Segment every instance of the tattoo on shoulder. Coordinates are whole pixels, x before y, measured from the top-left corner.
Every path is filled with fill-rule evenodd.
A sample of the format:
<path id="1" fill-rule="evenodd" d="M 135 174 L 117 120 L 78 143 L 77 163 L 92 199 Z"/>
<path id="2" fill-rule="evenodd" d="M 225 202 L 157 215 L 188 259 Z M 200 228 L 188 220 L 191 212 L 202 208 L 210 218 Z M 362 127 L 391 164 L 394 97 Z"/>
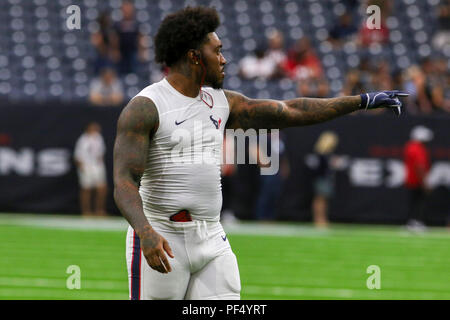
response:
<path id="1" fill-rule="evenodd" d="M 138 132 L 149 130 L 149 133 L 156 131 L 158 124 L 159 124 L 158 113 L 154 104 L 153 101 L 146 97 L 138 96 L 131 100 L 121 113 L 119 120 L 119 126 L 123 123 L 128 130 L 132 130 Z"/>
<path id="2" fill-rule="evenodd" d="M 230 105 L 230 114 L 227 126 L 231 128 L 240 128 L 244 129 L 253 128 L 257 129 L 262 128 L 268 129 L 275 128 L 279 128 L 281 124 L 285 121 L 286 115 L 287 107 L 283 101 L 256 99 L 250 99 L 239 93 L 225 90 L 225 93 Z"/>
<path id="3" fill-rule="evenodd" d="M 114 149 L 114 171 L 116 176 L 121 177 L 123 174 L 131 176 L 134 182 L 139 183 L 141 177 L 145 169 L 148 148 L 150 140 L 157 128 L 158 124 L 158 114 L 153 102 L 149 99 L 144 97 L 135 97 L 124 109 L 119 118 L 117 128 L 117 134 Z"/>

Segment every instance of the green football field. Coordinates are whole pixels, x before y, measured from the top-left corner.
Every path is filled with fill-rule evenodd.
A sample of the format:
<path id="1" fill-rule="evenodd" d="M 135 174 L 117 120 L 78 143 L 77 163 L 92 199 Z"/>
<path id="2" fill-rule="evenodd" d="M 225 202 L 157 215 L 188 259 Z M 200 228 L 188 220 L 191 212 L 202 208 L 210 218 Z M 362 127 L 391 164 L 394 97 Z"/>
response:
<path id="1" fill-rule="evenodd" d="M 224 227 L 238 260 L 242 286 L 241 299 L 450 299 L 450 229 L 432 228 L 423 233 L 410 233 L 400 226 L 392 227 L 352 225 L 336 225 L 327 230 L 316 230 L 308 224 L 269 224 L 241 223 Z M 125 261 L 125 237 L 127 225 L 123 218 L 94 219 L 83 219 L 74 217 L 0 214 L 0 299 L 128 299 L 127 276 Z M 73 265 L 80 267 L 81 289 L 67 289 L 68 267 Z M 375 276 L 379 279 L 380 288 L 369 289 L 367 284 L 375 284 Z M 368 272 L 368 266 L 379 266 L 379 273 Z"/>

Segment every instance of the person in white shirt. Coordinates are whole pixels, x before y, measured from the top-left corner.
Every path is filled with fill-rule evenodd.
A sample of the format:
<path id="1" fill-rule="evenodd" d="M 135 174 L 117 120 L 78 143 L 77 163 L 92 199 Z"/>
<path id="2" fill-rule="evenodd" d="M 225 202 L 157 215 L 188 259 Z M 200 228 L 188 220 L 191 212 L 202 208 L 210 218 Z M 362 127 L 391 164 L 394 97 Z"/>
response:
<path id="1" fill-rule="evenodd" d="M 257 78 L 266 79 L 270 79 L 274 73 L 276 69 L 276 64 L 266 56 L 266 52 L 262 47 L 258 47 L 252 54 L 244 57 L 239 63 L 240 73 L 243 78 L 248 79 L 253 79 Z"/>
<path id="2" fill-rule="evenodd" d="M 272 78 L 279 78 L 284 76 L 282 66 L 282 64 L 286 58 L 286 53 L 284 47 L 284 37 L 282 32 L 276 29 L 269 33 L 267 38 L 268 44 L 268 48 L 266 54 L 266 60 L 273 65 L 274 65 L 274 69 L 271 75 Z"/>
<path id="3" fill-rule="evenodd" d="M 101 134 L 101 128 L 99 124 L 95 122 L 89 123 L 84 132 L 77 141 L 75 146 L 74 157 L 75 163 L 77 167 L 80 187 L 80 204 L 83 217 L 92 215 L 103 216 L 107 215 L 105 207 L 106 203 L 107 185 L 105 163 L 104 165 L 105 144 Z M 92 209 L 92 203 L 93 199 L 95 204 L 95 210 Z"/>
<path id="4" fill-rule="evenodd" d="M 90 87 L 90 91 L 89 100 L 91 104 L 98 106 L 116 106 L 122 103 L 124 98 L 124 94 L 122 85 L 115 72 L 111 67 L 105 67 L 100 72 L 100 76 L 92 80 Z"/>

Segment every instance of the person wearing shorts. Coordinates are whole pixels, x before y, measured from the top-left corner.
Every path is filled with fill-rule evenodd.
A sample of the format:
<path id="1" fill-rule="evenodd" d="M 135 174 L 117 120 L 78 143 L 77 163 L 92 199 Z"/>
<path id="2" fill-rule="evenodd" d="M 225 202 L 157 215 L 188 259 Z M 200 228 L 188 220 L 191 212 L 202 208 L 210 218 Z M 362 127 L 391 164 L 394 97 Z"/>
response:
<path id="1" fill-rule="evenodd" d="M 80 188 L 80 205 L 83 216 L 93 216 L 91 215 L 103 216 L 107 215 L 105 210 L 107 188 L 106 171 L 104 162 L 105 144 L 101 134 L 101 129 L 99 124 L 95 122 L 89 123 L 84 132 L 77 141 L 75 146 L 74 157 L 77 170 Z"/>

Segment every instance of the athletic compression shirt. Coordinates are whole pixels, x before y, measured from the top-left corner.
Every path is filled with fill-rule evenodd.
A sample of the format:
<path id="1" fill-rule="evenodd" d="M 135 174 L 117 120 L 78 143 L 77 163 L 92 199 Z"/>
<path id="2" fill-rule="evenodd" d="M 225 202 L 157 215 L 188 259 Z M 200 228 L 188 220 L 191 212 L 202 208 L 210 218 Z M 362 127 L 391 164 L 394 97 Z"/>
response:
<path id="1" fill-rule="evenodd" d="M 173 215 L 183 210 L 187 210 L 194 220 L 219 221 L 222 200 L 220 170 L 224 130 L 229 114 L 229 106 L 223 90 L 218 90 L 203 87 L 199 95 L 195 98 L 185 96 L 171 86 L 168 80 L 164 79 L 159 82 L 148 86 L 135 96 L 149 97 L 156 106 L 159 116 L 159 126 L 150 143 L 149 148 L 146 168 L 142 177 L 139 191 L 141 196 L 146 217 L 150 220 L 167 220 Z"/>

